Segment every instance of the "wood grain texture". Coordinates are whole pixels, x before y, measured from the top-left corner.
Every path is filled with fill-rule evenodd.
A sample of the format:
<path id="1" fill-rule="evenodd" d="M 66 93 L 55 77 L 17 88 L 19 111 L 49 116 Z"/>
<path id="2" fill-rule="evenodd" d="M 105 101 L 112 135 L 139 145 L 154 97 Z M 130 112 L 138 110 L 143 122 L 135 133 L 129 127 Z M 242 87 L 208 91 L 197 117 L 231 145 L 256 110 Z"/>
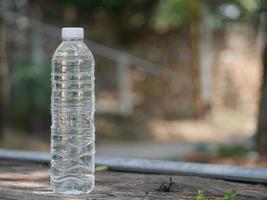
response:
<path id="1" fill-rule="evenodd" d="M 159 175 L 147 174 L 131 173 L 107 171 L 96 172 L 96 187 L 94 192 L 85 197 L 82 197 L 82 199 L 134 199 L 174 199 L 179 200 L 194 199 L 197 193 L 197 189 L 200 188 L 204 190 L 209 199 L 221 199 L 224 193 L 231 189 L 235 189 L 237 192 L 237 200 L 267 200 L 267 187 L 263 185 L 242 183 L 196 177 L 169 175 Z M 61 200 L 68 199 L 80 199 L 76 197 L 64 197 L 53 194 L 49 185 L 49 168 L 50 167 L 38 164 L 9 161 L 0 161 L 0 199 L 13 200 L 31 200 L 35 199 L 42 200 L 52 200 L 57 199 Z M 158 189 L 162 183 L 169 183 L 169 177 L 171 176 L 174 183 L 169 192 L 160 192 Z"/>

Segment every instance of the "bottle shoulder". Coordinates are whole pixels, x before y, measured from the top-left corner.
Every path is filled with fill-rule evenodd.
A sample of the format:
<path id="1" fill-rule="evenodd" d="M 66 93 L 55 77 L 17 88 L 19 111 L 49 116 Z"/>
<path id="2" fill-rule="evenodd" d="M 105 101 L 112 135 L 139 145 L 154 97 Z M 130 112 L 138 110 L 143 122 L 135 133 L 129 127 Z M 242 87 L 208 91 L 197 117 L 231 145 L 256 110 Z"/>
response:
<path id="1" fill-rule="evenodd" d="M 52 60 L 59 59 L 63 59 L 72 57 L 73 58 L 78 58 L 89 59 L 93 61 L 94 61 L 94 58 L 92 53 L 85 43 L 81 41 L 63 41 L 57 48 L 54 53 L 52 59 Z"/>

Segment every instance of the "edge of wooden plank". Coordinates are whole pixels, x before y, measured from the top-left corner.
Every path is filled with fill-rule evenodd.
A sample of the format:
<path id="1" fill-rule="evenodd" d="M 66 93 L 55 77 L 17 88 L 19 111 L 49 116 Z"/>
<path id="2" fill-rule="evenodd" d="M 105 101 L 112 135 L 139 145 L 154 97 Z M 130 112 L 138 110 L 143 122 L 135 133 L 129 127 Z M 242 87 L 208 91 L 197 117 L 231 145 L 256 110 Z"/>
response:
<path id="1" fill-rule="evenodd" d="M 96 155 L 96 165 L 101 165 L 108 166 L 109 170 L 129 172 L 145 173 L 164 174 L 190 176 L 198 176 L 202 177 L 223 179 L 228 180 L 249 182 L 258 183 L 267 183 L 267 168 L 255 168 L 235 166 L 231 165 L 209 164 L 198 163 L 184 162 L 166 161 L 160 160 L 138 159 L 134 158 L 125 158 L 111 157 Z M 35 162 L 46 164 L 50 164 L 50 154 L 44 152 L 24 151 L 8 150 L 0 149 L 0 159 L 13 160 Z"/>
<path id="2" fill-rule="evenodd" d="M 198 163 L 182 162 L 167 161 L 155 160 L 133 159 L 125 158 L 121 158 L 99 157 L 98 164 L 104 165 L 108 165 L 111 170 L 138 172 L 141 173 L 171 174 L 176 175 L 191 176 L 195 176 L 211 178 L 216 178 L 228 180 L 247 182 L 262 183 L 267 183 L 267 168 L 255 168 L 235 166 L 231 165 L 209 164 Z"/>

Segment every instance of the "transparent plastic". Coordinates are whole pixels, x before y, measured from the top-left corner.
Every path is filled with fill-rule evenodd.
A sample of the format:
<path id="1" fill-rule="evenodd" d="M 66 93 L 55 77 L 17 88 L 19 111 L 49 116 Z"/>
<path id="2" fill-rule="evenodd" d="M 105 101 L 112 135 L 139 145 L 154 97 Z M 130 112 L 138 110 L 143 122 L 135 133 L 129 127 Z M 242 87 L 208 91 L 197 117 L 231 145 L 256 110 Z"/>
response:
<path id="1" fill-rule="evenodd" d="M 63 194 L 67 195 L 84 194 L 90 193 L 93 189 L 95 180 L 94 176 L 95 168 L 95 130 L 94 123 L 95 101 L 94 82 L 95 78 L 94 73 L 94 68 L 95 62 L 91 52 L 81 39 L 65 39 L 56 50 L 52 58 L 51 75 L 52 92 L 51 97 L 51 113 L 52 117 L 51 134 L 51 185 L 55 193 Z"/>

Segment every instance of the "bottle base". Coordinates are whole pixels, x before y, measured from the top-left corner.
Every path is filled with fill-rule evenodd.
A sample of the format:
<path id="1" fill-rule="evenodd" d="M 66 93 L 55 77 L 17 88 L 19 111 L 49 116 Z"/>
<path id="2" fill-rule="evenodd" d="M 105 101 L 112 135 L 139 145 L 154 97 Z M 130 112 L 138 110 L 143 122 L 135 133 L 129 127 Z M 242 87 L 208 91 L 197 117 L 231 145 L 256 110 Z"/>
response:
<path id="1" fill-rule="evenodd" d="M 94 188 L 94 181 L 95 183 L 94 177 L 91 177 L 90 180 L 84 181 L 79 181 L 81 182 L 71 180 L 67 180 L 60 182 L 51 182 L 51 185 L 54 193 L 59 194 L 65 196 L 74 196 L 72 195 L 79 196 L 86 195 L 92 192 Z"/>

